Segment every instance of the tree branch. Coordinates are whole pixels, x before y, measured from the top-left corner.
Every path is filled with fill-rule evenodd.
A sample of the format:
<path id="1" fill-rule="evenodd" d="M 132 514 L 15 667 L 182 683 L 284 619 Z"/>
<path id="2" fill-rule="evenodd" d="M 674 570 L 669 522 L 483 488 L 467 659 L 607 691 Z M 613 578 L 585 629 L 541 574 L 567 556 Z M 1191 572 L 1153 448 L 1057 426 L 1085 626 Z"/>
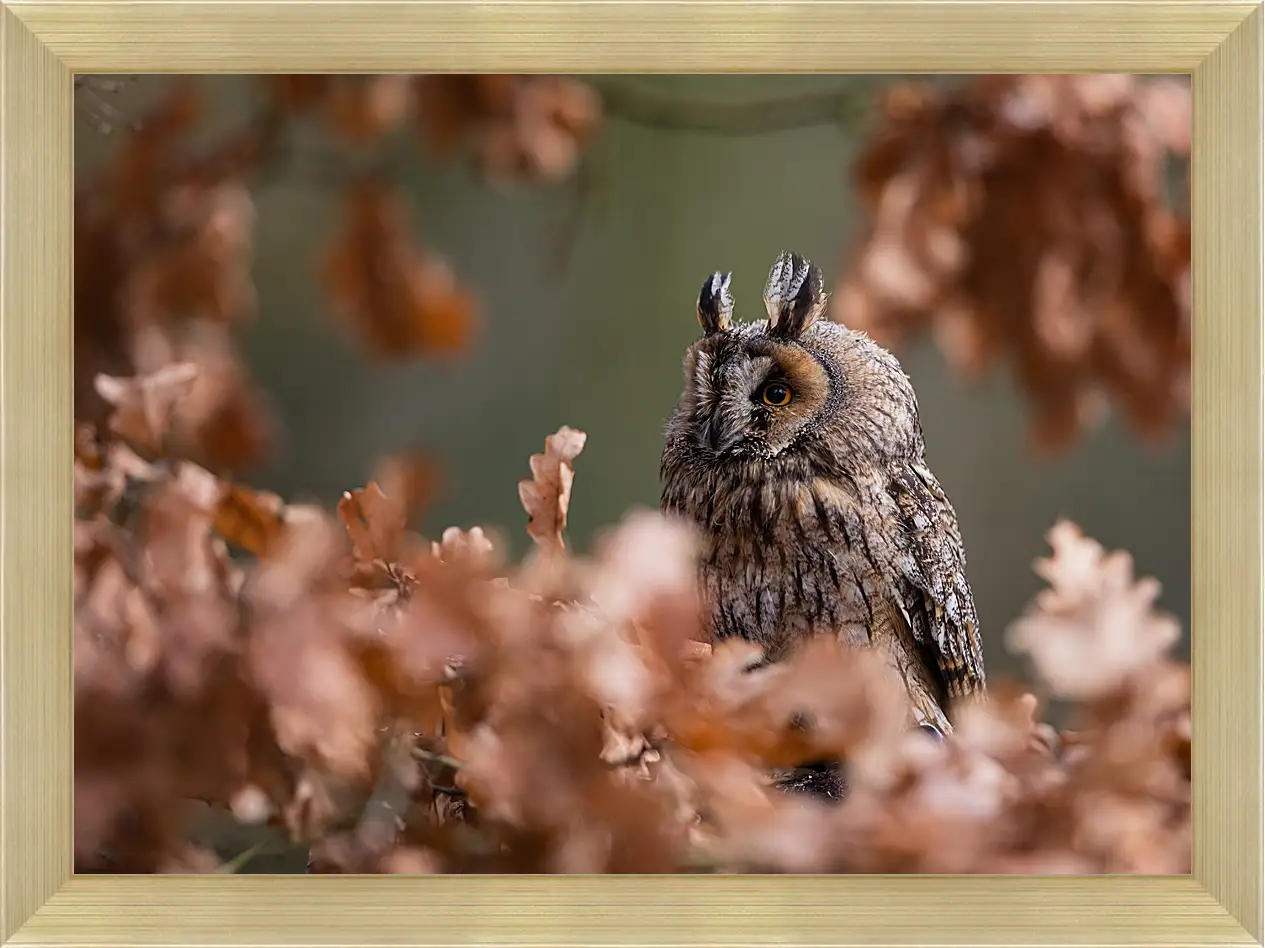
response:
<path id="1" fill-rule="evenodd" d="M 726 102 L 689 100 L 636 87 L 604 77 L 586 77 L 586 81 L 600 94 L 605 115 L 642 127 L 734 137 L 757 135 L 819 125 L 846 126 L 866 117 L 873 107 L 876 92 L 869 86 L 849 86 L 826 91 L 802 93 L 753 101 Z"/>

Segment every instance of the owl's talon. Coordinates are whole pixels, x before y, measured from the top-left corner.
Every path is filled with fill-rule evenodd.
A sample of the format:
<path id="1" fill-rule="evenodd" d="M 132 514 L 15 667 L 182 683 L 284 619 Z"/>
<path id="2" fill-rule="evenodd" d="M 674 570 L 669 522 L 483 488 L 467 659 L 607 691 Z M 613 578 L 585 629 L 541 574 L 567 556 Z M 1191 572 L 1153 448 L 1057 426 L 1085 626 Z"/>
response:
<path id="1" fill-rule="evenodd" d="M 829 804 L 838 804 L 847 796 L 848 788 L 842 762 L 836 759 L 826 759 L 806 763 L 794 768 L 776 783 L 777 787 L 786 792 L 805 794 L 816 797 Z"/>

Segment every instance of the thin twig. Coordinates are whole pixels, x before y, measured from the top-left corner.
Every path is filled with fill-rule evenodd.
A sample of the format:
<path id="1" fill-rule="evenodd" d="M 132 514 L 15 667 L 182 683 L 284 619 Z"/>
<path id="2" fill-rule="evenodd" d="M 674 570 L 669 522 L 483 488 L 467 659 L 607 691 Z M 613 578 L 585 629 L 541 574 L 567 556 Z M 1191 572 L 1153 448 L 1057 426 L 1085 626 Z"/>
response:
<path id="1" fill-rule="evenodd" d="M 456 770 L 460 770 L 463 766 L 460 761 L 450 756 L 415 747 L 412 751 L 415 758 L 429 762 L 438 763 Z"/>
<path id="2" fill-rule="evenodd" d="M 260 840 L 236 856 L 220 865 L 215 871 L 219 874 L 233 874 L 237 873 L 266 847 L 268 840 Z"/>
<path id="3" fill-rule="evenodd" d="M 356 836 L 365 840 L 375 839 L 390 840 L 394 838 L 407 810 L 412 796 L 406 769 L 409 765 L 409 756 L 416 750 L 411 745 L 411 736 L 403 729 L 393 729 L 381 746 L 382 764 L 378 779 L 357 821 Z"/>
<path id="4" fill-rule="evenodd" d="M 571 182 L 572 186 L 567 211 L 554 246 L 550 266 L 555 276 L 561 276 L 567 272 L 594 197 L 599 189 L 605 185 L 605 179 L 601 176 L 607 167 L 600 150 L 600 142 L 596 142 L 588 151 L 581 155 L 579 163 Z"/>
<path id="5" fill-rule="evenodd" d="M 131 120 L 103 98 L 102 94 L 112 94 L 121 91 L 126 84 L 137 79 L 133 74 L 111 78 L 100 76 L 81 75 L 73 77 L 73 90 L 76 104 L 80 111 L 95 127 L 99 133 L 105 136 L 112 135 L 120 126 L 135 130 L 139 125 L 135 120 Z"/>

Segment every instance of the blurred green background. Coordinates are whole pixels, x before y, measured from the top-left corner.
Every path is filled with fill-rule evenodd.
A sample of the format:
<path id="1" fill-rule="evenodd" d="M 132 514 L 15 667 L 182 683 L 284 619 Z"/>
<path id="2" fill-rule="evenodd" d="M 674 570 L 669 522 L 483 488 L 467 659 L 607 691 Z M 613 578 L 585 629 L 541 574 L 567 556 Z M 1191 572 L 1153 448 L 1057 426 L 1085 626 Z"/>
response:
<path id="1" fill-rule="evenodd" d="M 656 506 L 662 430 L 681 383 L 680 359 L 698 330 L 692 310 L 699 285 L 713 269 L 732 270 L 739 319 L 762 318 L 761 287 L 775 254 L 792 247 L 820 263 L 833 286 L 855 225 L 848 169 L 868 124 L 865 108 L 837 123 L 739 137 L 653 127 L 608 113 L 586 161 L 587 193 L 576 218 L 578 183 L 490 188 L 462 163 L 430 164 L 410 139 L 388 145 L 385 157 L 398 192 L 408 200 L 420 242 L 446 255 L 481 302 L 482 331 L 468 357 L 454 364 L 426 361 L 390 366 L 367 359 L 329 306 L 318 279 L 321 254 L 336 234 L 341 189 L 330 176 L 340 154 L 313 122 L 299 129 L 283 163 L 253 190 L 257 216 L 254 264 L 259 314 L 244 335 L 244 352 L 283 422 L 284 437 L 276 457 L 245 479 L 294 499 L 334 503 L 341 491 L 365 483 L 379 455 L 413 445 L 429 451 L 441 464 L 444 490 L 423 525 L 432 536 L 448 525 L 493 527 L 520 553 L 527 542 L 516 486 L 546 436 L 565 423 L 589 432 L 588 444 L 578 463 L 569 532 L 580 549 L 633 506 Z M 919 393 L 930 461 L 958 510 L 992 674 L 1010 669 L 1001 634 L 1040 586 L 1031 561 L 1047 552 L 1044 533 L 1060 517 L 1070 517 L 1106 546 L 1130 550 L 1140 571 L 1163 582 L 1162 604 L 1188 626 L 1190 594 L 1190 443 L 1188 426 L 1161 449 L 1145 447 L 1114 416 L 1062 458 L 1037 458 L 1026 450 L 1026 411 L 1001 367 L 980 387 L 968 389 L 951 373 L 929 337 L 897 352 Z M 683 103 L 752 102 L 821 90 L 850 89 L 861 106 L 878 98 L 885 77 L 602 77 L 602 87 L 658 95 Z M 203 81 L 214 108 L 206 133 L 243 121 L 258 90 L 248 77 L 207 77 Z M 75 150 L 82 169 L 101 160 L 117 142 L 79 119 Z M 142 77 L 111 100 L 126 114 L 160 91 L 166 77 Z"/>

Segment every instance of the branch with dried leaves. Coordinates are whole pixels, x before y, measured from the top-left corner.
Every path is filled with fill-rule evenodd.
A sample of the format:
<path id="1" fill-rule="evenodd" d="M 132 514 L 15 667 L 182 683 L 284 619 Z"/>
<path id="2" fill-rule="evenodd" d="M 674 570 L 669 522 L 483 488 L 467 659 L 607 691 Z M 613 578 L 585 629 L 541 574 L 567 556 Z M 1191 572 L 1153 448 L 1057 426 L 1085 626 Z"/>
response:
<path id="1" fill-rule="evenodd" d="M 1002 689 L 988 706 L 961 709 L 954 737 L 938 746 L 906 732 L 902 691 L 870 654 L 818 639 L 781 664 L 757 668 L 750 645 L 704 643 L 691 534 L 654 513 L 630 514 L 589 559 L 569 554 L 564 536 L 583 433 L 566 427 L 549 437 L 519 489 L 536 553 L 515 565 L 483 529 L 452 529 L 429 541 L 407 527 L 434 487 L 434 470 L 416 458 L 387 459 L 371 483 L 346 493 L 335 512 L 287 502 L 224 477 L 260 456 L 273 425 L 234 350 L 234 331 L 253 311 L 248 265 L 253 211 L 243 181 L 269 162 L 288 117 L 321 114 L 351 147 L 369 146 L 412 120 L 439 152 L 465 156 L 490 170 L 540 176 L 570 168 L 596 114 L 567 81 L 518 77 L 307 77 L 270 77 L 267 118 L 190 157 L 181 146 L 200 109 L 191 91 L 177 89 L 126 143 L 103 187 L 81 189 L 76 221 L 75 653 L 75 858 L 77 871 L 213 871 L 217 860 L 193 846 L 184 825 L 185 801 L 206 800 L 246 823 L 269 823 L 312 848 L 312 871 L 417 872 L 517 871 L 1188 872 L 1190 861 L 1189 669 L 1166 659 L 1177 626 L 1152 610 L 1156 586 L 1066 524 L 1051 532 L 1052 558 L 1037 567 L 1050 586 L 1012 629 L 1012 647 L 1031 655 L 1043 693 L 1078 705 L 1077 731 L 1060 734 L 1039 721 L 1036 697 Z M 966 286 L 983 309 L 1026 289 L 969 277 L 988 222 L 999 227 L 994 177 L 1037 139 L 1079 168 L 1081 135 L 1118 130 L 1119 107 L 1088 108 L 1086 86 L 1049 106 L 1062 121 L 1090 110 L 1084 125 L 963 140 L 936 109 L 911 109 L 910 129 L 937 128 L 956 162 L 966 141 L 991 143 L 998 164 L 940 175 L 941 137 L 895 134 L 898 177 L 869 162 L 883 222 L 873 245 L 938 266 L 935 291 L 901 311 L 944 314 L 945 286 Z M 327 288 L 351 326 L 378 356 L 459 350 L 474 323 L 474 302 L 436 255 L 415 245 L 389 190 L 367 181 L 349 192 L 347 228 L 327 256 Z M 1151 212 L 1125 200 L 1107 278 L 1070 285 L 1095 306 L 1119 309 L 1163 257 L 1133 247 Z M 777 771 L 827 757 L 847 761 L 848 797 L 838 807 L 776 789 Z M 1131 324 L 1118 313 L 1091 332 L 1094 373 L 1147 349 L 1120 334 Z M 1075 251 L 1094 234 L 1053 216 L 1034 229 L 1032 254 Z M 1168 378 L 1182 367 L 1180 334 L 1155 373 L 1130 364 L 1128 380 Z M 985 95 L 984 114 L 1066 88 L 1036 84 L 1015 99 Z M 1080 367 L 1048 392 L 1054 415 L 1090 370 Z M 1042 336 L 1020 363 L 1048 367 L 1052 344 Z M 1165 309 L 1141 334 L 1162 344 Z M 1006 323 L 996 338 L 1024 342 L 1026 331 Z M 966 204 L 939 200 L 966 180 Z M 1137 197 L 1146 179 L 1131 177 L 1121 193 Z M 943 250 L 967 247 L 956 270 Z"/>
<path id="2" fill-rule="evenodd" d="M 891 91 L 853 172 L 864 218 L 862 241 L 848 253 L 833 315 L 893 347 L 930 327 L 954 368 L 971 380 L 1004 358 L 1033 408 L 1033 441 L 1044 449 L 1066 448 L 1113 403 L 1142 435 L 1159 440 L 1188 416 L 1190 355 L 1188 200 L 1167 201 L 1165 175 L 1173 162 L 1189 166 L 1191 93 L 1184 81 L 1119 75 L 983 76 L 949 86 L 902 84 Z M 256 119 L 196 160 L 177 157 L 177 147 L 199 112 L 187 88 L 138 123 L 108 185 L 82 188 L 76 216 L 77 417 L 100 425 L 106 416 L 90 382 L 98 372 L 147 374 L 171 359 L 214 363 L 220 383 L 207 371 L 196 439 L 205 443 L 199 459 L 217 469 L 240 470 L 265 451 L 272 430 L 244 422 L 267 417 L 241 366 L 225 356 L 224 334 L 249 314 L 253 293 L 247 275 L 251 205 L 243 182 L 276 162 L 288 123 L 304 115 L 322 120 L 340 146 L 338 185 L 347 189 L 345 224 L 325 257 L 325 285 L 336 309 L 371 355 L 394 358 L 461 352 L 478 328 L 476 300 L 443 258 L 415 242 L 402 207 L 376 162 L 362 156 L 401 131 L 412 132 L 435 155 L 469 160 L 489 179 L 559 180 L 576 170 L 603 111 L 634 123 L 671 130 L 743 135 L 856 118 L 867 96 L 849 88 L 751 103 L 689 103 L 608 79 L 501 76 L 294 76 L 263 76 L 265 105 Z M 587 169 L 563 236 L 573 243 L 592 173 Z M 82 76 L 80 94 L 113 87 Z"/>
<path id="3" fill-rule="evenodd" d="M 860 156 L 853 172 L 865 219 L 864 238 L 851 253 L 834 304 L 834 317 L 892 347 L 930 328 L 951 365 L 967 379 L 978 379 L 992 363 L 1005 359 L 1033 409 L 1033 443 L 1047 450 L 1065 449 L 1113 403 L 1140 434 L 1159 440 L 1188 416 L 1190 359 L 1190 227 L 1185 200 L 1175 207 L 1167 200 L 1165 174 L 1174 160 L 1188 166 L 1190 151 L 1190 90 L 1186 81 L 1117 75 L 985 76 L 941 92 L 917 85 L 898 86 L 888 95 L 884 119 Z"/>
<path id="4" fill-rule="evenodd" d="M 520 487 L 537 553 L 513 565 L 483 531 L 451 529 L 429 542 L 406 527 L 430 487 L 430 473 L 410 459 L 391 459 L 365 488 L 347 492 L 334 515 L 221 480 L 187 460 L 143 458 L 176 418 L 170 388 L 187 384 L 188 369 L 172 367 L 160 378 L 116 380 L 135 400 L 116 411 L 111 438 L 78 431 L 75 470 L 75 855 L 77 871 L 209 871 L 215 860 L 189 846 L 179 815 L 186 798 L 205 799 L 247 821 L 267 821 L 312 847 L 311 872 L 1188 872 L 1190 864 L 1189 669 L 1165 658 L 1176 624 L 1152 611 L 1156 584 L 1133 579 L 1127 555 L 1106 553 L 1067 523 L 1051 531 L 1052 557 L 1037 566 L 1050 587 L 1011 631 L 1012 646 L 1031 655 L 1044 694 L 1077 703 L 1077 730 L 1061 735 L 1039 721 L 1036 696 L 1003 688 L 988 705 L 959 709 L 955 734 L 941 746 L 905 729 L 904 692 L 876 656 L 823 637 L 780 664 L 755 668 L 758 648 L 704 642 L 691 533 L 651 511 L 630 514 L 586 560 L 569 555 L 562 539 L 583 433 L 563 427 L 531 461 L 532 478 Z M 777 770 L 826 757 L 847 760 L 848 794 L 838 806 L 773 786 Z"/>
<path id="5" fill-rule="evenodd" d="M 380 146 L 389 135 L 407 130 L 432 153 L 470 161 L 491 179 L 551 180 L 570 174 L 599 121 L 599 103 L 586 86 L 561 77 L 477 76 L 282 76 L 259 77 L 263 93 L 258 113 L 211 145 L 188 146 L 206 110 L 196 83 L 176 81 L 157 105 L 133 121 L 112 164 L 78 181 L 75 215 L 75 418 L 101 428 L 120 393 L 109 380 L 102 391 L 96 377 L 149 376 L 178 361 L 198 366 L 198 376 L 173 424 L 171 448 L 216 471 L 240 473 L 262 459 L 274 440 L 275 429 L 268 403 L 235 353 L 235 335 L 254 314 L 255 294 L 250 272 L 255 211 L 248 187 L 280 162 L 292 122 L 319 116 L 346 151 L 343 163 L 352 169 L 366 162 L 354 156 Z M 478 329 L 477 300 L 441 255 L 418 244 L 402 204 L 385 179 L 346 176 L 346 216 L 321 263 L 332 308 L 372 357 L 395 359 L 463 352 Z M 116 88 L 107 81 L 82 76 L 75 86 L 82 96 Z"/>
<path id="6" fill-rule="evenodd" d="M 621 77 L 591 77 L 586 80 L 600 96 L 604 114 L 629 124 L 659 130 L 731 137 L 745 137 L 823 125 L 851 128 L 868 116 L 873 106 L 870 91 L 850 84 L 837 88 L 740 102 L 691 100 L 656 93 L 631 85 Z"/>

